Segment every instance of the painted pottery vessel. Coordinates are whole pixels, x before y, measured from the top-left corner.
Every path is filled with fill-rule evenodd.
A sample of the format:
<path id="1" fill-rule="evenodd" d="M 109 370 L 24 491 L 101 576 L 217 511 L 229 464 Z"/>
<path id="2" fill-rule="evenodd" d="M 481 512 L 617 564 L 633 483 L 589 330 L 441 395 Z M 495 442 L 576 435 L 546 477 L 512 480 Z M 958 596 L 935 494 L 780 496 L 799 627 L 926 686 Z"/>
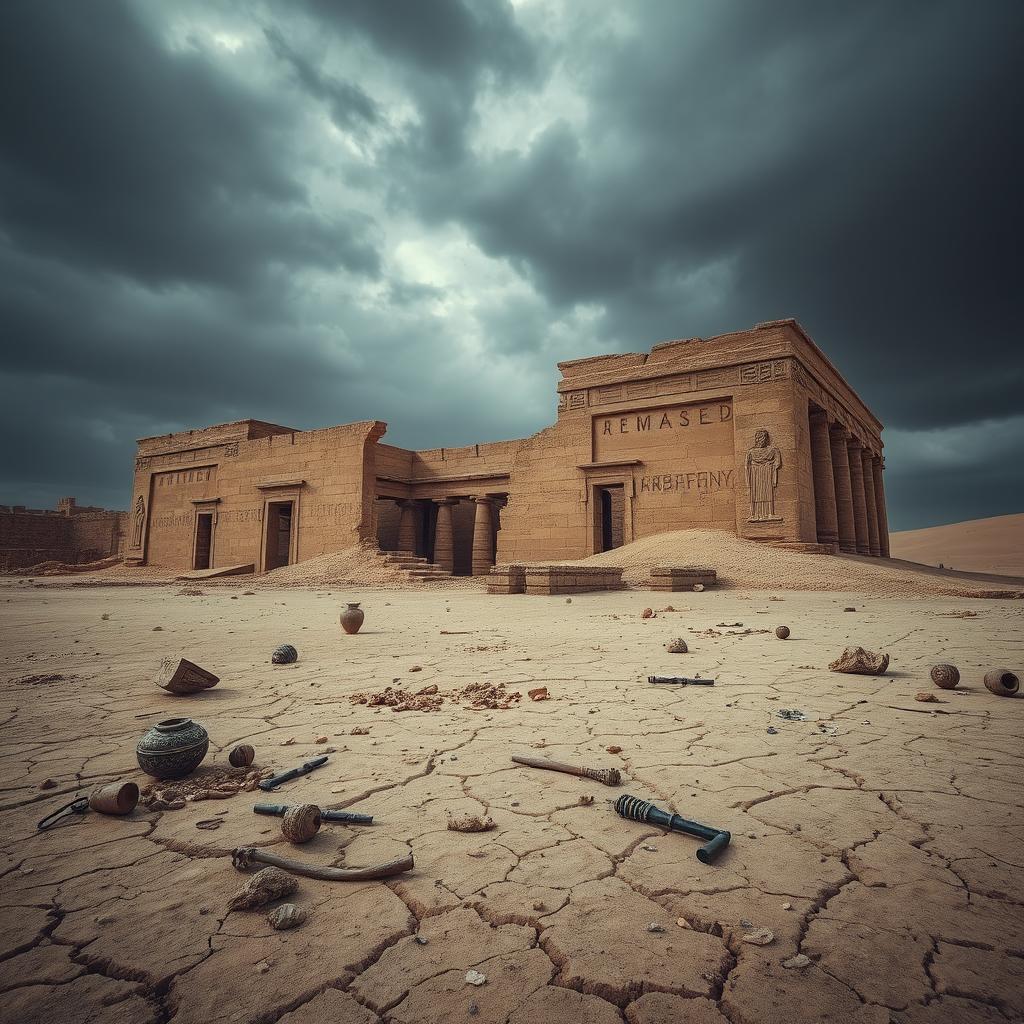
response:
<path id="1" fill-rule="evenodd" d="M 205 728 L 188 718 L 172 718 L 158 723 L 144 735 L 137 745 L 136 752 L 138 762 L 143 771 L 157 779 L 170 779 L 183 777 L 193 771 L 203 760 L 209 747 L 209 738 Z"/>
<path id="2" fill-rule="evenodd" d="M 342 627 L 347 634 L 353 634 L 357 633 L 364 621 L 364 613 L 361 609 L 359 603 L 348 603 L 346 610 L 341 614 L 340 621 Z"/>
<path id="3" fill-rule="evenodd" d="M 984 683 L 987 689 L 994 694 L 1002 696 L 1015 696 L 1019 689 L 1019 678 L 1009 668 L 996 668 L 985 674 Z"/>
<path id="4" fill-rule="evenodd" d="M 297 661 L 298 655 L 297 649 L 293 646 L 289 644 L 282 644 L 275 649 L 272 654 L 271 660 L 273 664 L 291 664 Z"/>

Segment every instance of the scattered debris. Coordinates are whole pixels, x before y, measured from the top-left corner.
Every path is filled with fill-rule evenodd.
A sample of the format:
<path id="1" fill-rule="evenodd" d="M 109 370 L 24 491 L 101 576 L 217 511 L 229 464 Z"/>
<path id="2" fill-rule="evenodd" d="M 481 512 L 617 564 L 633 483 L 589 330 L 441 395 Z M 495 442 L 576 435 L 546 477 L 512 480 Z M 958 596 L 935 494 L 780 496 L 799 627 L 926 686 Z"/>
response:
<path id="1" fill-rule="evenodd" d="M 782 961 L 782 967 L 789 969 L 803 969 L 809 966 L 813 962 L 804 954 L 800 953 Z"/>
<path id="2" fill-rule="evenodd" d="M 468 815 L 458 818 L 448 817 L 447 830 L 462 833 L 473 833 L 490 831 L 496 828 L 496 824 L 490 816 L 485 817 Z"/>
<path id="3" fill-rule="evenodd" d="M 533 701 L 544 701 L 550 699 L 549 693 L 547 687 L 545 686 L 532 689 L 527 691 L 529 698 Z"/>
<path id="4" fill-rule="evenodd" d="M 784 640 L 789 638 L 790 634 L 789 626 L 781 625 L 775 629 L 775 635 L 780 639 Z"/>
<path id="5" fill-rule="evenodd" d="M 296 891 L 298 884 L 295 878 L 276 867 L 266 867 L 253 875 L 228 903 L 229 911 L 255 909 L 275 900 L 288 896 Z"/>
<path id="6" fill-rule="evenodd" d="M 297 661 L 298 657 L 298 653 L 295 647 L 289 644 L 282 644 L 276 648 L 272 653 L 271 660 L 272 664 L 282 665 L 291 664 Z"/>
<path id="7" fill-rule="evenodd" d="M 307 915 L 305 910 L 291 903 L 286 903 L 277 907 L 268 914 L 267 921 L 275 930 L 287 930 L 301 925 L 306 919 Z"/>
<path id="8" fill-rule="evenodd" d="M 915 700 L 924 703 L 947 703 L 940 700 L 934 693 L 926 691 L 921 691 L 915 694 Z"/>
<path id="9" fill-rule="evenodd" d="M 846 612 L 855 612 L 856 608 L 852 606 L 846 606 L 848 607 L 844 607 L 843 611 Z"/>
<path id="10" fill-rule="evenodd" d="M 30 675 L 10 680 L 11 684 L 26 686 L 51 685 L 56 683 L 76 680 L 76 675 L 65 675 L 57 673 L 55 674 L 50 674 Z"/>
<path id="11" fill-rule="evenodd" d="M 647 619 L 655 617 L 655 613 L 652 608 L 648 607 L 643 610 L 641 617 L 644 619 Z"/>
<path id="12" fill-rule="evenodd" d="M 806 713 L 799 709 L 787 709 L 784 708 L 776 710 L 776 714 L 778 718 L 789 721 L 798 721 L 802 722 L 808 720 Z"/>
<path id="13" fill-rule="evenodd" d="M 774 726 L 770 726 L 766 729 L 766 733 L 770 735 L 778 735 L 778 730 Z"/>
<path id="14" fill-rule="evenodd" d="M 818 723 L 818 728 L 821 733 L 828 736 L 836 736 L 840 733 L 837 727 L 829 723 L 822 723 Z"/>
<path id="15" fill-rule="evenodd" d="M 829 671 L 853 674 L 879 675 L 887 670 L 889 663 L 889 656 L 885 654 L 880 654 L 870 651 L 859 647 L 846 647 L 841 656 L 829 664 Z"/>
<path id="16" fill-rule="evenodd" d="M 437 684 L 429 684 L 416 692 L 416 696 L 429 696 L 437 694 L 439 691 Z"/>
<path id="17" fill-rule="evenodd" d="M 417 665 L 413 665 L 407 670 L 411 673 L 414 673 L 422 671 L 422 666 Z"/>
<path id="18" fill-rule="evenodd" d="M 610 745 L 605 748 L 607 753 L 612 754 L 616 754 L 621 753 L 622 749 L 621 746 L 615 745 Z"/>
<path id="19" fill-rule="evenodd" d="M 954 689 L 960 681 L 960 674 L 958 669 L 954 666 L 950 664 L 937 664 L 930 669 L 930 676 L 934 684 L 938 687 L 944 689 Z"/>
<path id="20" fill-rule="evenodd" d="M 351 729 L 349 735 L 355 736 L 368 735 L 370 732 L 370 727 L 366 726 L 356 726 Z"/>
<path id="21" fill-rule="evenodd" d="M 579 805 L 584 806 L 588 806 L 594 803 L 594 796 L 587 794 L 581 794 L 578 800 Z"/>
<path id="22" fill-rule="evenodd" d="M 181 695 L 201 692 L 220 682 L 221 678 L 182 657 L 175 662 L 174 657 L 165 657 L 160 664 L 155 682 L 162 689 Z"/>
<path id="23" fill-rule="evenodd" d="M 688 646 L 684 639 L 680 638 L 676 638 L 667 645 L 667 649 L 668 653 L 677 654 L 683 654 L 688 653 Z"/>
<path id="24" fill-rule="evenodd" d="M 487 979 L 485 975 L 475 970 L 472 969 L 466 972 L 465 979 L 466 983 L 478 987 L 483 985 L 486 983 Z"/>
<path id="25" fill-rule="evenodd" d="M 206 830 L 217 830 L 223 823 L 223 819 L 216 818 L 212 819 L 207 819 L 196 822 L 196 828 Z"/>
<path id="26" fill-rule="evenodd" d="M 764 946 L 772 943 L 775 937 L 773 932 L 769 928 L 762 927 L 742 936 L 743 942 L 760 946 Z"/>
<path id="27" fill-rule="evenodd" d="M 204 596 L 204 592 L 198 588 L 185 586 L 174 596 Z"/>

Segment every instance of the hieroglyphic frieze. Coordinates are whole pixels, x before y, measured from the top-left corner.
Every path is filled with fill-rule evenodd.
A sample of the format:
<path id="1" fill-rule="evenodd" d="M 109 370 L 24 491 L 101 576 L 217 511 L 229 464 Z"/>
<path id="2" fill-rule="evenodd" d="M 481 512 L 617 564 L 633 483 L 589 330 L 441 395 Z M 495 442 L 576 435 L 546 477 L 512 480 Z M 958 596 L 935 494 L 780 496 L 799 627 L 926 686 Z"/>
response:
<path id="1" fill-rule="evenodd" d="M 777 380 L 787 379 L 789 375 L 788 360 L 770 360 L 761 362 L 746 364 L 740 367 L 739 382 L 744 385 L 766 383 Z"/>

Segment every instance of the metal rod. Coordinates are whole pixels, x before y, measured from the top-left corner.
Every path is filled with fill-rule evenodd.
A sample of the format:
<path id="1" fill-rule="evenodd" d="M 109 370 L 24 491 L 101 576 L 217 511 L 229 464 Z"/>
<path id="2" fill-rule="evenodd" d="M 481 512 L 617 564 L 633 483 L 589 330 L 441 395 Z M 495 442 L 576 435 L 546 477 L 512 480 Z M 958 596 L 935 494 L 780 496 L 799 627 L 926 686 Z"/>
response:
<path id="1" fill-rule="evenodd" d="M 609 786 L 616 786 L 621 784 L 621 776 L 618 770 L 614 768 L 604 769 L 591 768 L 572 765 L 543 758 L 534 758 L 523 755 L 512 755 L 511 760 L 516 763 L 530 767 L 561 772 L 579 777 L 589 778 Z"/>
<path id="2" fill-rule="evenodd" d="M 698 685 L 711 686 L 715 685 L 715 679 L 709 679 L 682 677 L 654 676 L 648 676 L 648 682 L 652 684 Z"/>
<path id="3" fill-rule="evenodd" d="M 319 808 L 322 820 L 348 823 L 353 824 L 373 824 L 373 816 L 348 811 Z M 261 804 L 254 805 L 253 810 L 258 814 L 282 817 L 291 809 L 291 805 Z"/>
<path id="4" fill-rule="evenodd" d="M 307 774 L 326 763 L 329 759 L 328 754 L 313 759 L 296 768 L 284 772 L 259 782 L 258 786 L 261 790 L 269 792 L 286 782 Z"/>

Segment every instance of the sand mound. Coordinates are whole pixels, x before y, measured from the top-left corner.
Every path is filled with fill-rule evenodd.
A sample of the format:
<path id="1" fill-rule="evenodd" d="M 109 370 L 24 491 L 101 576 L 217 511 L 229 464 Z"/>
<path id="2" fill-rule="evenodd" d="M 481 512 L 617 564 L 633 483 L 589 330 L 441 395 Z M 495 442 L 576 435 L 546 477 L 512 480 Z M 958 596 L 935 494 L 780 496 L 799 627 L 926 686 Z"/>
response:
<path id="1" fill-rule="evenodd" d="M 890 535 L 891 552 L 894 557 L 934 565 L 942 565 L 966 571 L 1024 575 L 1024 513 L 950 524 L 912 531 L 895 532 Z"/>
<path id="2" fill-rule="evenodd" d="M 89 573 L 103 570 L 121 563 L 120 557 L 115 556 L 109 558 L 87 563 L 68 563 L 52 560 L 41 562 L 29 567 L 10 570 L 10 575 L 25 576 L 46 576 L 85 573 Z"/>
<path id="3" fill-rule="evenodd" d="M 793 551 L 739 538 L 726 532 L 710 530 L 685 530 L 659 534 L 583 560 L 581 564 L 622 566 L 624 582 L 641 587 L 647 585 L 651 568 L 658 566 L 693 564 L 710 566 L 716 570 L 721 585 L 763 590 L 853 591 L 893 596 L 913 596 L 1018 597 L 1022 592 L 1012 589 L 995 589 L 992 583 L 977 582 L 899 567 L 883 559 L 866 559 Z"/>

